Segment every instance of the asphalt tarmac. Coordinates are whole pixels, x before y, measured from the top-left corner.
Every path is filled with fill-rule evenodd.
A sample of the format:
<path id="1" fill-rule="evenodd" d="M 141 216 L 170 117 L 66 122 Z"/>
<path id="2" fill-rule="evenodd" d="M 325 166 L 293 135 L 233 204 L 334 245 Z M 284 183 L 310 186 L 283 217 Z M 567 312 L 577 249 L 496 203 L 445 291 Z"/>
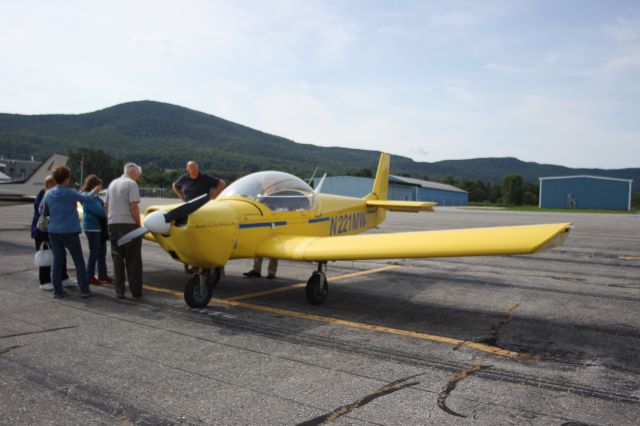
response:
<path id="1" fill-rule="evenodd" d="M 0 207 L 0 424 L 244 424 L 373 424 L 396 425 L 453 424 L 640 425 L 640 215 L 514 212 L 440 207 L 435 214 L 392 214 L 377 232 L 561 222 L 573 222 L 575 227 L 564 246 L 531 256 L 514 256 L 329 263 L 330 295 L 323 306 L 308 305 L 302 285 L 314 269 L 313 263 L 281 262 L 277 280 L 243 278 L 242 273 L 251 268 L 250 260 L 231 261 L 208 309 L 190 310 L 182 300 L 182 287 L 187 278 L 181 266 L 150 241 L 143 244 L 145 291 L 142 299 L 115 300 L 113 286 L 93 286 L 93 298 L 83 300 L 73 287 L 70 296 L 59 300 L 38 288 L 29 229 L 32 206 Z"/>

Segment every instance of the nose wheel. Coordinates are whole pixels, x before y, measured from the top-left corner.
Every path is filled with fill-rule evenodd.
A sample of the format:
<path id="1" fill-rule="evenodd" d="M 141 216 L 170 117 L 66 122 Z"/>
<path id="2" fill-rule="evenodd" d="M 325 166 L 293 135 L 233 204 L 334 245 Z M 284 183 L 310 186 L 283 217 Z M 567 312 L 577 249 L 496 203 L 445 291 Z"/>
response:
<path id="1" fill-rule="evenodd" d="M 184 298 L 187 304 L 192 308 L 201 308 L 207 306 L 212 296 L 213 289 L 220 280 L 222 267 L 211 269 L 200 269 L 199 272 L 193 274 L 192 276 L 187 282 L 184 289 Z"/>
<path id="2" fill-rule="evenodd" d="M 323 303 L 327 297 L 329 289 L 326 274 L 326 262 L 320 262 L 318 265 L 318 270 L 313 273 L 307 282 L 306 289 L 306 294 L 308 302 L 313 305 L 319 305 Z"/>

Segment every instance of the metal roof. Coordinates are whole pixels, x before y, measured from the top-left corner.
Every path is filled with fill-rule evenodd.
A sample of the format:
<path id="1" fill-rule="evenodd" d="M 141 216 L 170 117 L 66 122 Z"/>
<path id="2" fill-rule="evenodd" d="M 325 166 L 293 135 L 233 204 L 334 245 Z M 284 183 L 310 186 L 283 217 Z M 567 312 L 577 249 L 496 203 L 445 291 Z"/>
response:
<path id="1" fill-rule="evenodd" d="M 624 179 L 608 177 L 601 176 L 585 175 L 573 175 L 571 176 L 567 176 L 545 177 L 540 177 L 539 180 L 563 179 L 574 178 L 589 178 L 596 179 L 609 180 L 620 181 L 629 182 L 633 182 L 633 180 L 631 179 Z"/>
<path id="2" fill-rule="evenodd" d="M 427 188 L 439 190 L 455 192 L 468 193 L 468 192 L 454 186 L 442 183 L 429 181 L 418 179 L 394 175 L 390 175 L 389 180 L 391 181 Z"/>

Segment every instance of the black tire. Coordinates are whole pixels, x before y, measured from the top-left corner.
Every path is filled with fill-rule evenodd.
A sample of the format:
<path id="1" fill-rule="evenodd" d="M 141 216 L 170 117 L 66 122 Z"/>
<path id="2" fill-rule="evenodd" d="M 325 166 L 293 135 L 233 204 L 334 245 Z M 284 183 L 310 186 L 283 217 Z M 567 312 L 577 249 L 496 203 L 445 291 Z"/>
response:
<path id="1" fill-rule="evenodd" d="M 220 280 L 222 276 L 222 273 L 223 267 L 218 267 L 207 271 L 208 277 L 208 282 L 209 282 L 212 289 L 216 287 Z"/>
<path id="2" fill-rule="evenodd" d="M 325 274 L 320 272 L 315 271 L 309 279 L 306 286 L 306 294 L 308 302 L 313 305 L 319 305 L 323 303 L 327 297 L 329 289 L 327 280 Z"/>
<path id="3" fill-rule="evenodd" d="M 198 274 L 194 274 L 187 282 L 184 289 L 184 297 L 187 305 L 193 308 L 202 308 L 207 306 L 212 296 L 213 286 L 208 278 L 203 292 L 200 285 L 200 277 Z"/>

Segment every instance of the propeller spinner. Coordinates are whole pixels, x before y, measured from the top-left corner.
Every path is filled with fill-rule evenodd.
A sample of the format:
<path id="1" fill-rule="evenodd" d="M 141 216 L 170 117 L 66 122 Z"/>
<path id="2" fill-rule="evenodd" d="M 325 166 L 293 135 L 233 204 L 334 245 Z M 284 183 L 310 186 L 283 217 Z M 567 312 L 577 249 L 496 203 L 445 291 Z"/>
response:
<path id="1" fill-rule="evenodd" d="M 143 226 L 132 231 L 126 234 L 117 240 L 118 246 L 121 246 L 136 238 L 140 237 L 148 232 L 163 234 L 167 234 L 171 227 L 171 223 L 177 220 L 184 219 L 197 210 L 209 201 L 209 194 L 205 194 L 184 203 L 167 213 L 158 209 L 146 216 L 143 222 Z"/>

